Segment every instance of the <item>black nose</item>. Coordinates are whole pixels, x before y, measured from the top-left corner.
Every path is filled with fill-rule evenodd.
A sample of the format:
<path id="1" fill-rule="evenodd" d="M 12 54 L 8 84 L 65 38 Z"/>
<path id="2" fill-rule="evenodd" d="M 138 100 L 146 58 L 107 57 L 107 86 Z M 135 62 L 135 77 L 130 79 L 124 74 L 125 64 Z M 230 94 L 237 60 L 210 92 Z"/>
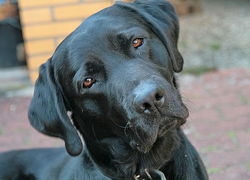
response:
<path id="1" fill-rule="evenodd" d="M 163 105 L 165 101 L 165 93 L 164 89 L 157 87 L 154 85 L 148 85 L 148 84 L 146 85 L 141 87 L 136 90 L 135 93 L 134 105 L 137 111 L 141 113 L 151 113 L 151 112 L 159 110 Z"/>

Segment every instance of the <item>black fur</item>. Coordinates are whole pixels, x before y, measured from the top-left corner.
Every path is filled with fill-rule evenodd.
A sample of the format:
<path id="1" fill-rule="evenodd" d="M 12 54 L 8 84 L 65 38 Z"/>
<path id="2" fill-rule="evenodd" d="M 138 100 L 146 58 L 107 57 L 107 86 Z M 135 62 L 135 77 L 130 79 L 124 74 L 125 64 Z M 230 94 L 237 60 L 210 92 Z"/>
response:
<path id="1" fill-rule="evenodd" d="M 29 118 L 32 126 L 41 132 L 48 135 L 63 138 L 67 152 L 63 148 L 57 149 L 39 149 L 7 152 L 0 155 L 0 180 L 19 179 L 37 179 L 64 180 L 68 179 L 83 180 L 128 180 L 136 179 L 200 180 L 208 179 L 205 168 L 198 154 L 183 133 L 180 127 L 186 120 L 188 116 L 188 111 L 182 101 L 174 75 L 175 72 L 181 72 L 183 65 L 183 59 L 177 48 L 179 29 L 178 20 L 171 4 L 163 0 L 137 0 L 132 3 L 117 2 L 116 4 L 93 15 L 84 22 L 60 44 L 51 58 L 41 66 L 39 77 L 36 83 L 34 95 L 29 110 Z M 136 38 L 144 39 L 139 48 L 134 48 L 132 44 Z M 94 80 L 92 85 L 85 84 L 86 78 Z"/>

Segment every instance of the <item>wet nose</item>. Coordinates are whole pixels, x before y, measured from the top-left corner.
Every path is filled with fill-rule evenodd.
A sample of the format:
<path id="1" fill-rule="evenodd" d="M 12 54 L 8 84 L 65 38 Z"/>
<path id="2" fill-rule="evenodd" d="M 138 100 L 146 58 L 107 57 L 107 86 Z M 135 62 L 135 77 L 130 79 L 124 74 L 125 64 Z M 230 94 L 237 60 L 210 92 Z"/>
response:
<path id="1" fill-rule="evenodd" d="M 158 110 L 162 107 L 165 101 L 165 92 L 163 88 L 158 87 L 155 85 L 146 84 L 137 89 L 135 94 L 134 105 L 136 109 L 139 113 L 151 113 Z"/>

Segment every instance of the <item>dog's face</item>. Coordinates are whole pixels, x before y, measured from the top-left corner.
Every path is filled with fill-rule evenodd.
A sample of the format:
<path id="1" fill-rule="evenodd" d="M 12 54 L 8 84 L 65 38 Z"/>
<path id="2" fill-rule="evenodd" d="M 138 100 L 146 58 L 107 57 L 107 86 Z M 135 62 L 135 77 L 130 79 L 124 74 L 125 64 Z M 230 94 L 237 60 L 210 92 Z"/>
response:
<path id="1" fill-rule="evenodd" d="M 119 3 L 89 18 L 60 45 L 50 61 L 41 68 L 39 78 L 37 82 L 35 94 L 31 106 L 29 116 L 34 127 L 46 134 L 62 137 L 65 141 L 68 152 L 74 155 L 81 153 L 81 144 L 78 136 L 66 115 L 66 111 L 71 111 L 74 124 L 83 136 L 84 139 L 100 140 L 110 137 L 120 137 L 134 150 L 146 153 L 150 151 L 157 139 L 162 137 L 170 130 L 178 127 L 184 123 L 188 115 L 187 109 L 182 102 L 173 74 L 182 70 L 182 58 L 177 49 L 178 29 L 178 23 L 171 5 L 165 1 L 151 2 L 136 1 L 132 4 Z M 44 97 L 40 97 L 45 88 L 50 88 L 49 93 Z M 40 114 L 44 114 L 51 113 L 49 118 L 44 117 L 39 120 Z M 53 103 L 45 102 L 40 98 L 52 99 Z M 168 18 L 156 20 L 157 16 L 165 16 Z M 39 106 L 44 106 L 44 110 L 38 110 Z M 165 10 L 166 15 L 158 12 Z M 45 87 L 46 80 L 50 87 Z M 53 114 L 54 109 L 57 113 Z"/>

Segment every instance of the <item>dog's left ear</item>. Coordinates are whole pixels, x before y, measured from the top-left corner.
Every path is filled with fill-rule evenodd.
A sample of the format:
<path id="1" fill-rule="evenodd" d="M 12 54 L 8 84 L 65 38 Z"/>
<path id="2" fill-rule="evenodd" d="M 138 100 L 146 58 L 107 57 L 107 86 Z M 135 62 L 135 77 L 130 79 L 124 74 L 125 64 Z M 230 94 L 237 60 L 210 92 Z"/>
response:
<path id="1" fill-rule="evenodd" d="M 50 136 L 58 137 L 64 140 L 66 149 L 70 155 L 75 156 L 79 155 L 82 151 L 83 146 L 80 138 L 78 135 L 77 131 L 70 121 L 70 120 L 67 114 L 67 108 L 65 102 L 64 96 L 59 84 L 57 82 L 55 76 L 55 72 L 52 63 L 52 59 L 50 59 L 40 67 L 39 76 L 36 82 L 35 87 L 34 93 L 29 109 L 28 116 L 31 124 L 34 128 L 43 133 Z"/>
<path id="2" fill-rule="evenodd" d="M 170 56 L 172 62 L 173 68 L 175 72 L 181 72 L 183 67 L 183 59 L 179 51 L 177 46 L 179 33 L 179 24 L 177 16 L 175 11 L 172 5 L 168 2 L 164 0 L 136 0 L 132 3 L 118 2 L 115 4 L 123 8 L 128 9 L 137 15 L 144 20 L 149 27 L 158 37 L 162 41 L 166 48 Z"/>

